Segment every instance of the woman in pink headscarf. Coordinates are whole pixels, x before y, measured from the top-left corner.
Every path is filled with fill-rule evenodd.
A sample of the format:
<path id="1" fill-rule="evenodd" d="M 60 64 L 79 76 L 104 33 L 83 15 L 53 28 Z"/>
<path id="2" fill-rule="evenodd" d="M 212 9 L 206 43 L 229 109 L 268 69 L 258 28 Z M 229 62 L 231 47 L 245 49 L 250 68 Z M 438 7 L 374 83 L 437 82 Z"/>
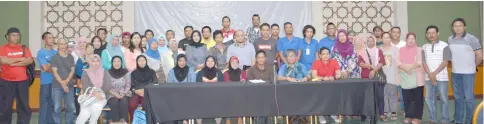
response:
<path id="1" fill-rule="evenodd" d="M 405 109 L 405 116 L 404 123 L 420 124 L 422 118 L 424 102 L 423 92 L 424 82 L 424 71 L 422 67 L 422 50 L 417 46 L 416 37 L 415 33 L 410 32 L 406 36 L 406 46 L 400 48 L 397 54 L 397 63 L 398 73 L 396 77 L 396 81 L 402 88 L 402 92 Z"/>
<path id="2" fill-rule="evenodd" d="M 80 57 L 84 56 L 85 51 L 86 47 L 86 43 L 88 42 L 88 39 L 84 37 L 79 37 L 76 41 L 75 43 L 73 52 L 71 54 L 74 58 L 74 63 L 76 63 L 79 58 Z"/>
<path id="3" fill-rule="evenodd" d="M 94 55 L 89 62 L 89 68 L 84 70 L 81 79 L 83 88 L 83 92 L 91 92 L 91 90 L 87 91 L 87 88 L 91 87 L 94 91 L 91 96 L 96 97 L 95 102 L 88 105 L 81 104 L 81 108 L 75 124 L 83 124 L 89 120 L 89 124 L 95 124 L 97 121 L 103 109 L 107 102 L 105 93 L 108 93 L 111 89 L 112 85 L 107 85 L 111 82 L 109 72 L 104 70 L 101 63 L 101 59 L 98 55 Z"/>
<path id="4" fill-rule="evenodd" d="M 366 39 L 366 44 L 367 42 L 366 48 L 361 51 L 358 58 L 358 62 L 361 68 L 361 78 L 366 78 L 370 79 L 373 78 L 377 71 L 378 72 L 385 65 L 385 61 L 384 56 L 382 50 L 379 49 L 376 44 L 377 40 L 375 36 L 371 35 L 369 35 Z M 384 114 L 384 90 L 385 84 L 376 84 L 375 90 L 378 112 L 379 110 L 380 119 L 384 121 L 387 121 L 386 117 Z"/>

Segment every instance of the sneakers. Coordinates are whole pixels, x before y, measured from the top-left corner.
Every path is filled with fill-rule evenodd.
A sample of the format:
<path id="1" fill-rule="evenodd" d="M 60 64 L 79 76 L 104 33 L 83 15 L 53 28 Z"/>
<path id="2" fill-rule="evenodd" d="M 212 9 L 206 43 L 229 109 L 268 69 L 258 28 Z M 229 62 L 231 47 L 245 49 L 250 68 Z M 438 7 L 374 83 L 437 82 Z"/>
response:
<path id="1" fill-rule="evenodd" d="M 335 115 L 331 116 L 331 117 L 336 123 L 340 123 L 342 121 L 340 120 L 339 120 L 338 116 L 333 116 Z"/>

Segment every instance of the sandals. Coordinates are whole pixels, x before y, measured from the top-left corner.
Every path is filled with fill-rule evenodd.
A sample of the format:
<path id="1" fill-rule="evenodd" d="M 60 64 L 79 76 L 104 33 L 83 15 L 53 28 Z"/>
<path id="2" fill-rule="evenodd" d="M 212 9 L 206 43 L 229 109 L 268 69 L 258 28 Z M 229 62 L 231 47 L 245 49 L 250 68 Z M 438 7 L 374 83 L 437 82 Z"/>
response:
<path id="1" fill-rule="evenodd" d="M 412 124 L 421 124 L 421 121 L 418 119 L 413 119 L 412 122 Z"/>
<path id="2" fill-rule="evenodd" d="M 380 115 L 380 120 L 384 121 L 385 122 L 389 121 L 388 120 L 386 116 L 384 115 Z"/>
<path id="3" fill-rule="evenodd" d="M 410 124 L 412 119 L 408 118 L 406 118 L 402 121 L 406 124 Z"/>

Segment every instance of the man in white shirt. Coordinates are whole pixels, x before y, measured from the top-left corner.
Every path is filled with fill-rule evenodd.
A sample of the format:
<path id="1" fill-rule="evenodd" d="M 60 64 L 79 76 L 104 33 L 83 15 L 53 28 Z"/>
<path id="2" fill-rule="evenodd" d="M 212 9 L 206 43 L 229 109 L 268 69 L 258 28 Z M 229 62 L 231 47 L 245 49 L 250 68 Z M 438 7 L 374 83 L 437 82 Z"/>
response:
<path id="1" fill-rule="evenodd" d="M 401 32 L 400 27 L 392 27 L 390 31 L 392 40 L 392 46 L 394 46 L 398 48 L 404 47 L 406 44 L 406 42 L 402 40 L 400 40 Z"/>
<path id="2" fill-rule="evenodd" d="M 449 123 L 450 121 L 449 117 L 448 100 L 448 74 L 446 66 L 443 59 L 444 50 L 448 45 L 448 44 L 438 39 L 439 35 L 438 30 L 438 26 L 431 25 L 426 28 L 426 36 L 429 42 L 422 46 L 423 64 L 424 69 L 426 73 L 426 83 L 425 81 L 426 95 L 425 100 L 429 109 L 429 119 L 431 124 L 444 123 Z M 441 117 L 441 121 L 438 120 L 436 106 L 437 106 L 436 99 L 436 94 L 438 93 L 440 97 L 440 103 L 442 103 Z"/>

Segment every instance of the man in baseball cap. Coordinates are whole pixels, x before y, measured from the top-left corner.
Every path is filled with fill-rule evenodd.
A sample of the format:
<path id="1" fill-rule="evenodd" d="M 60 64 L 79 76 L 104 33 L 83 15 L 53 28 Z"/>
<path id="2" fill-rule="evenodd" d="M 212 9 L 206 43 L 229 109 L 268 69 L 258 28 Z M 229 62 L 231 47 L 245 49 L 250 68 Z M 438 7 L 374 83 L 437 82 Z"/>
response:
<path id="1" fill-rule="evenodd" d="M 22 124 L 30 124 L 31 112 L 29 105 L 29 88 L 30 84 L 28 76 L 26 67 L 33 62 L 32 56 L 30 50 L 27 48 L 22 49 L 22 44 L 20 44 L 20 29 L 13 27 L 7 30 L 5 37 L 8 42 L 4 45 L 0 47 L 0 60 L 1 68 L 2 72 L 0 72 L 0 103 L 0 122 L 2 124 L 10 124 L 12 119 L 12 105 L 15 98 L 16 100 L 16 109 L 18 116 L 17 123 Z"/>

